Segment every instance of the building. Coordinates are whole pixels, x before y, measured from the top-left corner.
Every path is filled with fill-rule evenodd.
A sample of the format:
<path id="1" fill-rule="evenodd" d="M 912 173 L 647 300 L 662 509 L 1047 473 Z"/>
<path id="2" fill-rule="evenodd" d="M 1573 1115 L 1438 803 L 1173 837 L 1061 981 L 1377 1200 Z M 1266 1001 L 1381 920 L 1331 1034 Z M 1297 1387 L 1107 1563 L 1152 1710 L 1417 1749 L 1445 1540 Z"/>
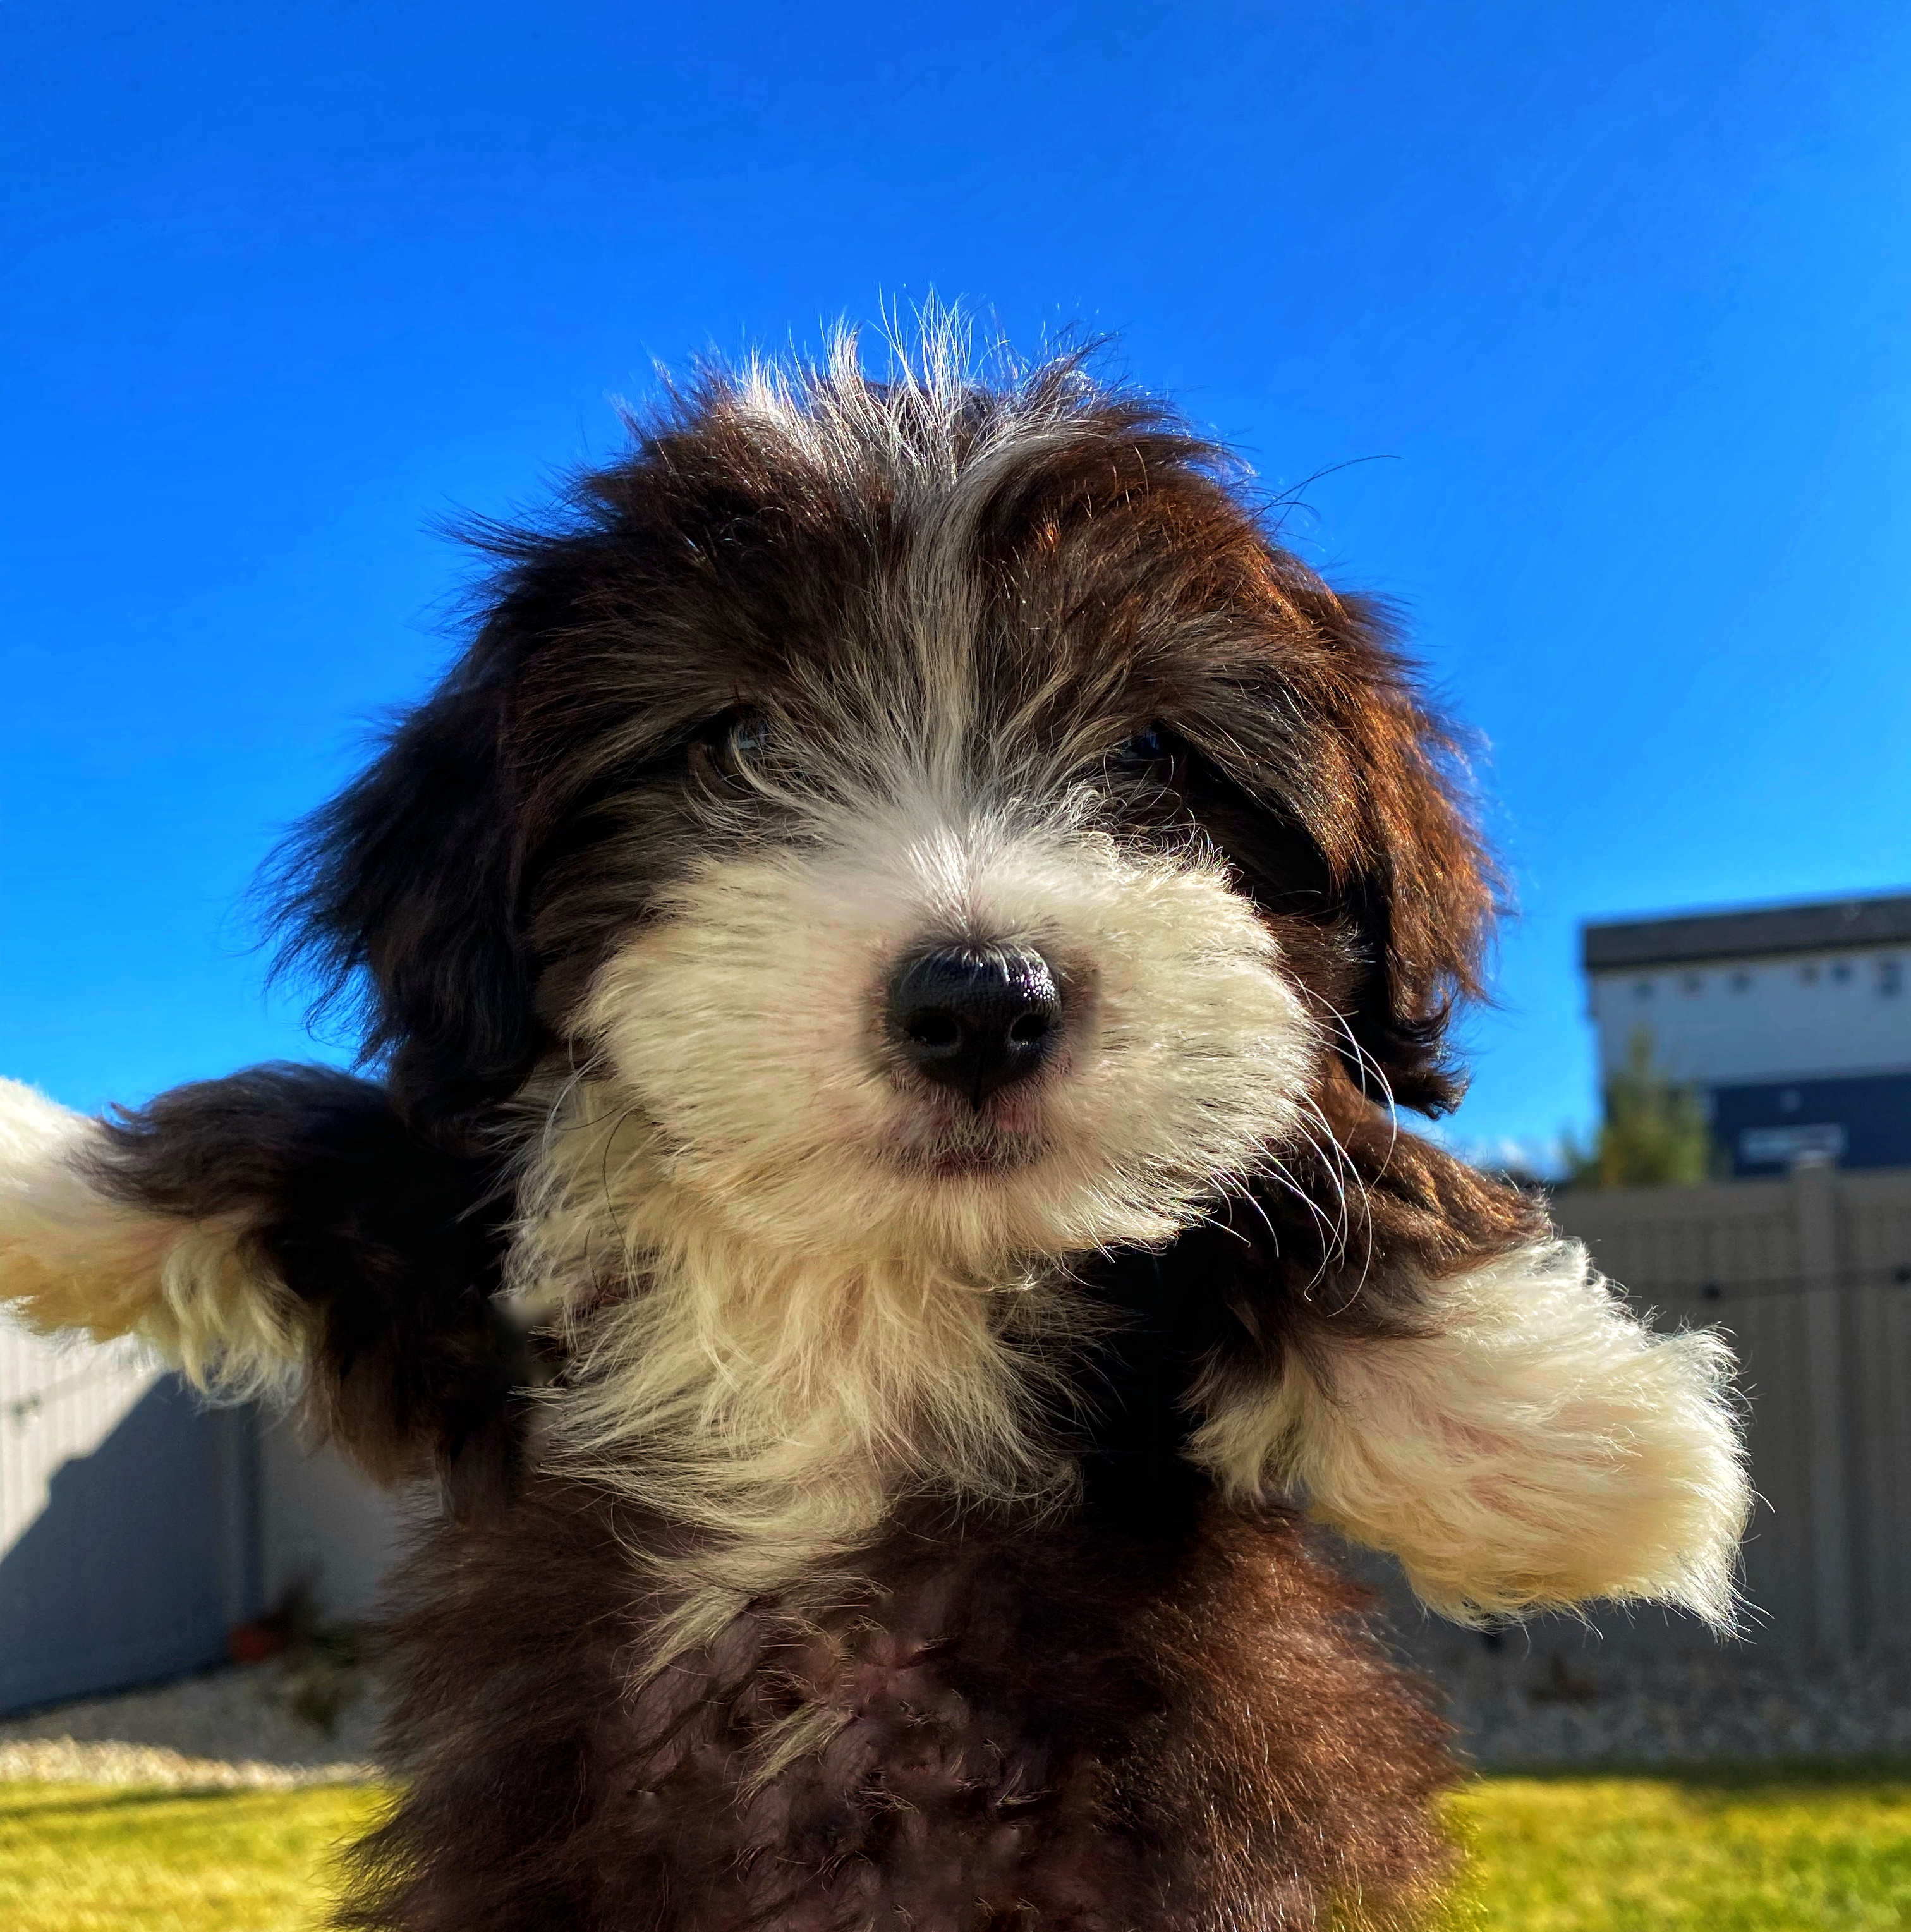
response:
<path id="1" fill-rule="evenodd" d="M 1604 1078 L 1622 1070 L 1642 1031 L 1660 1070 L 1701 1091 L 1717 1138 L 1738 1176 L 1778 1175 L 1807 1160 L 1856 1168 L 1911 1166 L 1911 894 L 1708 912 L 1588 925 L 1583 932 L 1583 958 Z"/>

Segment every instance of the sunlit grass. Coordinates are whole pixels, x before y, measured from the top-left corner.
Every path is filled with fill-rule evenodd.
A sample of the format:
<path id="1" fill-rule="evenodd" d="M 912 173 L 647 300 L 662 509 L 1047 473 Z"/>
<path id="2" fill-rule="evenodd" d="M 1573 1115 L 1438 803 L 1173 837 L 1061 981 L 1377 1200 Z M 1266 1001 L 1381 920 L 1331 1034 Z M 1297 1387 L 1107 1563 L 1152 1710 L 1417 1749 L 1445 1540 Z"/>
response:
<path id="1" fill-rule="evenodd" d="M 382 1804 L 380 1793 L 358 1786 L 322 1786 L 287 1791 L 194 1791 L 24 1783 L 0 1784 L 0 1924 L 8 1932 L 312 1932 L 326 1922 L 332 1889 L 333 1850 L 362 1831 Z"/>
<path id="2" fill-rule="evenodd" d="M 1445 1917 L 1448 1932 L 1870 1932 L 1911 1925 L 1911 1766 L 1730 1769 L 1677 1775 L 1492 1777 L 1471 1785 L 1452 1801 L 1454 1822 L 1472 1853 L 1469 1871 Z M 333 1886 L 332 1852 L 366 1826 L 385 1800 L 362 1787 L 210 1792 L 23 1783 L 0 1785 L 0 1924 L 8 1932 L 314 1932 L 325 1922 Z"/>
<path id="3" fill-rule="evenodd" d="M 1472 1855 L 1469 1871 L 1448 1916 L 1451 1927 L 1478 1932 L 1866 1932 L 1911 1927 L 1911 1766 L 1774 1768 L 1750 1766 L 1672 1775 L 1496 1777 L 1479 1781 L 1456 1796 L 1452 1814 Z"/>

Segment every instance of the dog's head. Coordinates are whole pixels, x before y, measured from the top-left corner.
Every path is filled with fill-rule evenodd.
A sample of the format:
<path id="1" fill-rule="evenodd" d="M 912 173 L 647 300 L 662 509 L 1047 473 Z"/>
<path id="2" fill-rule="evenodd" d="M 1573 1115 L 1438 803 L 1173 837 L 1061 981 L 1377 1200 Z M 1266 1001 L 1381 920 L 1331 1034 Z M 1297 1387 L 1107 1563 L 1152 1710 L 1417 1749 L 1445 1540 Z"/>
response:
<path id="1" fill-rule="evenodd" d="M 675 1179 L 716 1212 L 796 1247 L 899 1242 L 974 1257 L 1154 1240 L 1304 1129 L 1311 1093 L 1329 1078 L 1435 1112 L 1457 1093 L 1444 1040 L 1454 998 L 1471 987 L 1490 898 L 1478 846 L 1454 794 L 1450 741 L 1422 704 L 1374 606 L 1334 592 L 1275 542 L 1226 458 L 1154 402 L 1096 385 L 1072 358 L 987 385 L 934 366 L 884 382 L 866 378 L 848 342 L 823 370 L 712 377 L 642 428 L 627 458 L 581 481 L 548 527 L 481 532 L 500 562 L 481 630 L 452 676 L 311 831 L 298 908 L 308 950 L 368 989 L 371 1040 L 414 1120 L 455 1120 L 505 1099 L 556 1053 L 609 1077 L 657 1136 Z"/>

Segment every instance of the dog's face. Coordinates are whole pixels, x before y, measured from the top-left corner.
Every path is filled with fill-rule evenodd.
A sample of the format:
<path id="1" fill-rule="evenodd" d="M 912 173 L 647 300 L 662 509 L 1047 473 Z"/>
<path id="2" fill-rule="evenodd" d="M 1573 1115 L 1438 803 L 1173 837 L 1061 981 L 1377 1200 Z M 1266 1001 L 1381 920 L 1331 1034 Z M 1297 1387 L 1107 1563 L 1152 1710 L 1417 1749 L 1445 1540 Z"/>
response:
<path id="1" fill-rule="evenodd" d="M 554 1052 L 610 1083 L 672 1178 L 712 1215 L 790 1250 L 931 1252 L 958 1266 L 1159 1240 L 1307 1128 L 1313 1090 L 1330 1077 L 1436 1106 L 1451 1090 L 1439 1051 L 1448 1002 L 1469 980 L 1485 903 L 1476 850 L 1442 775 L 1444 743 L 1417 704 L 1370 611 L 1336 597 L 1268 539 L 1206 448 L 1149 406 L 1097 391 L 1070 364 L 1003 388 L 867 382 L 845 358 L 806 384 L 718 382 L 646 434 L 631 460 L 580 484 L 565 526 L 492 538 L 505 559 L 488 622 L 459 672 L 320 826 L 303 910 L 335 966 L 368 970 L 376 1036 L 415 1109 L 453 1112 L 502 1094 Z"/>
<path id="2" fill-rule="evenodd" d="M 782 1246 L 928 1252 L 976 1268 L 1015 1252 L 1059 1253 L 1162 1238 L 1222 1178 L 1240 1175 L 1290 1129 L 1316 1058 L 1317 1028 L 1270 934 L 1213 860 L 1124 838 L 1119 806 L 1097 765 L 1063 749 L 1020 772 L 991 772 L 1004 740 L 951 720 L 952 745 L 937 746 L 898 718 L 886 746 L 840 722 L 826 731 L 778 727 L 790 761 L 785 776 L 753 717 L 764 770 L 734 776 L 726 787 L 773 819 L 753 837 L 723 823 L 736 807 L 705 806 L 698 856 L 602 968 L 573 1020 L 659 1133 L 672 1173 L 717 1214 Z"/>

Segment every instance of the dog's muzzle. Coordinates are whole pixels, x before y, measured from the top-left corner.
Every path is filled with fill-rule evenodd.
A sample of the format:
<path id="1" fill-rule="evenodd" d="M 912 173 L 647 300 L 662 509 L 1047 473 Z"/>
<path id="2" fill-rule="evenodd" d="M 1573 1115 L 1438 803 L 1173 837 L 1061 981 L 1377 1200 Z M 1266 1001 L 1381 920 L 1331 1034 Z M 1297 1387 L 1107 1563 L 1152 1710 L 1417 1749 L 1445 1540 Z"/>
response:
<path id="1" fill-rule="evenodd" d="M 994 1093 L 1034 1076 L 1048 1056 L 1062 1018 L 1062 1000 L 1048 962 L 1032 949 L 1008 945 L 950 945 L 919 955 L 901 967 L 890 983 L 888 1013 L 892 1034 L 904 1059 L 924 1077 L 964 1096 L 978 1110 Z"/>

